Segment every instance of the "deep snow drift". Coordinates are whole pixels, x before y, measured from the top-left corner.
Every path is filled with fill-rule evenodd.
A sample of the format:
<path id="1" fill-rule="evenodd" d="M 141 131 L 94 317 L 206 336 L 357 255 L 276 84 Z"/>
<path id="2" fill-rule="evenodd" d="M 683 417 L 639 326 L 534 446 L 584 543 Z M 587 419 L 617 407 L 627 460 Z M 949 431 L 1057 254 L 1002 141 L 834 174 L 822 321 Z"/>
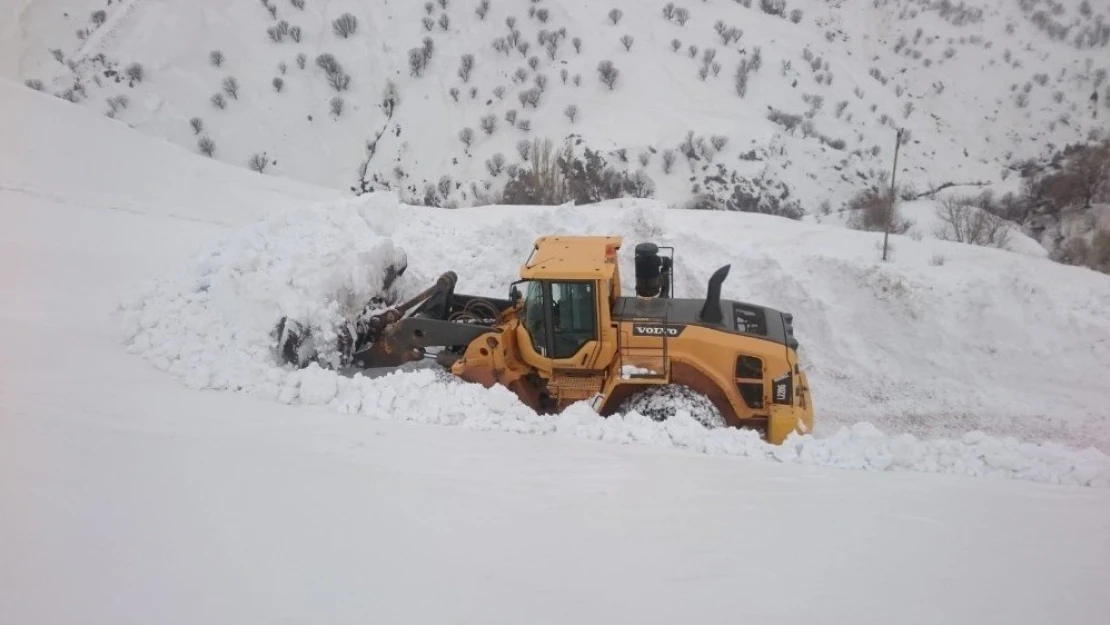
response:
<path id="1" fill-rule="evenodd" d="M 389 419 L 675 446 L 701 451 L 767 457 L 786 462 L 983 475 L 995 474 L 1031 480 L 1110 486 L 1110 462 L 1103 380 L 1110 367 L 1110 281 L 1101 275 L 1009 253 L 931 241 L 896 240 L 896 262 L 876 263 L 875 236 L 762 216 L 665 210 L 649 202 L 550 208 L 492 207 L 447 211 L 399 205 L 391 195 L 381 194 L 277 214 L 234 232 L 172 276 L 146 284 L 121 302 L 123 338 L 131 350 L 194 387 L 238 390 L 286 403 L 312 404 Z M 269 333 L 282 314 L 327 325 L 361 306 L 379 285 L 383 266 L 406 252 L 410 269 L 397 284 L 401 296 L 423 289 L 443 270 L 457 271 L 460 291 L 501 297 L 539 233 L 622 233 L 623 234 L 622 266 L 630 267 L 633 244 L 645 239 L 676 246 L 677 294 L 699 297 L 712 270 L 725 263 L 734 264 L 723 295 L 763 303 L 794 313 L 805 366 L 809 368 L 817 412 L 817 436 L 799 437 L 780 448 L 764 445 L 751 432 L 704 430 L 685 414 L 662 425 L 634 414 L 604 420 L 580 406 L 557 418 L 539 417 L 501 388 L 490 391 L 423 370 L 349 379 L 314 366 L 297 372 L 276 365 Z M 938 249 L 952 258 L 942 267 L 928 263 Z M 1067 320 L 1031 333 L 1038 321 Z M 631 289 L 632 271 L 624 271 L 625 289 Z"/>

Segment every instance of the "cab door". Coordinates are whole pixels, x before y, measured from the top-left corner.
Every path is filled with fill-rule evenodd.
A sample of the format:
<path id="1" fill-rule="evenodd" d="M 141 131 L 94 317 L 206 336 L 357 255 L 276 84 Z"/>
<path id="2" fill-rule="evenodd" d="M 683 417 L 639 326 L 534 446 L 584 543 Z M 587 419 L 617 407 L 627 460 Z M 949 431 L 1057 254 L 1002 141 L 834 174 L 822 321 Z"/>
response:
<path id="1" fill-rule="evenodd" d="M 518 334 L 518 343 L 525 361 L 543 371 L 592 369 L 596 367 L 598 354 L 602 351 L 601 321 L 603 316 L 598 297 L 598 285 L 596 281 L 537 281 L 527 281 Z"/>

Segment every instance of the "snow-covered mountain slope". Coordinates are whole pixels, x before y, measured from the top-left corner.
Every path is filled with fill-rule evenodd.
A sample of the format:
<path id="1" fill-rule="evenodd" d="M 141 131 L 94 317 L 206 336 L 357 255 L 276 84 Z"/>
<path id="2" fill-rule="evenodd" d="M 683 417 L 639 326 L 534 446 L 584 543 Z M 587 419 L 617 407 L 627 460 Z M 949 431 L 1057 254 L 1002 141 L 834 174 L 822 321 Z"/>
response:
<path id="1" fill-rule="evenodd" d="M 810 0 L 708 0 L 702 2 L 459 0 L 419 2 L 338 0 L 244 2 L 120 0 L 105 6 L 91 0 L 24 0 L 4 33 L 10 75 L 44 81 L 44 88 L 128 124 L 194 150 L 202 137 L 214 142 L 213 158 L 245 167 L 255 153 L 272 159 L 265 172 L 346 190 L 357 182 L 371 140 L 376 146 L 367 171 L 414 201 L 424 201 L 427 186 L 449 178 L 447 195 L 431 193 L 432 203 L 470 205 L 501 189 L 506 173 L 491 174 L 487 161 L 500 152 L 508 163 L 521 162 L 517 142 L 541 136 L 559 143 L 572 132 L 618 167 L 644 171 L 654 182 L 656 198 L 682 205 L 699 193 L 728 197 L 737 183 L 758 202 L 793 202 L 812 213 L 826 200 L 837 208 L 863 184 L 890 169 L 896 125 L 911 132 L 899 158 L 899 180 L 922 191 L 946 182 L 984 182 L 1005 191 L 1017 183 L 1006 166 L 1089 136 L 1110 113 L 1108 8 L 1100 3 L 1029 0 L 876 0 L 865 2 Z M 316 60 L 322 54 L 333 54 L 350 83 L 337 92 Z M 357 27 L 348 39 L 337 36 L 332 22 L 349 12 Z M 620 73 L 611 89 L 600 80 L 599 63 L 608 59 Z M 545 84 L 535 107 L 521 100 L 542 76 Z M 133 62 L 144 68 L 142 82 L 117 78 Z M 426 65 L 412 72 L 409 55 L 428 49 Z M 736 75 L 748 67 L 743 98 L 738 93 Z M 692 133 L 693 160 L 682 156 L 687 133 Z M 674 167 L 664 172 L 664 153 L 676 151 Z M 474 59 L 465 79 L 459 70 L 466 54 Z M 222 85 L 229 77 L 238 83 L 233 98 Z M 101 26 L 90 22 L 93 10 L 105 10 Z M 474 132 L 469 148 L 459 138 L 466 127 Z M 333 114 L 330 101 L 342 97 L 342 113 Z M 218 68 L 210 58 L 212 50 L 223 54 Z M 487 115 L 493 125 L 488 136 L 481 128 Z M 199 133 L 189 125 L 192 117 L 202 120 Z M 220 93 L 224 109 L 209 100 Z"/>
<path id="2" fill-rule="evenodd" d="M 853 471 L 818 465 L 879 464 L 886 450 L 883 437 L 812 444 L 809 465 L 676 451 L 669 436 L 644 424 L 579 420 L 567 435 L 538 436 L 486 431 L 528 424 L 500 397 L 427 382 L 419 372 L 370 390 L 395 393 L 394 410 L 343 414 L 331 406 L 285 405 L 264 397 L 192 389 L 123 350 L 114 312 L 122 296 L 144 280 L 178 274 L 196 251 L 223 250 L 259 224 L 256 218 L 319 200 L 326 214 L 354 213 L 331 192 L 220 166 L 134 133 L 67 104 L 0 82 L 0 163 L 0 403 L 0 604 L 4 622 L 92 625 L 313 622 L 651 623 L 742 621 L 876 625 L 907 620 L 1007 625 L 1101 623 L 1109 609 L 1110 570 L 1100 546 L 1109 542 L 1110 489 L 914 473 Z M 1065 465 L 1037 461 L 1083 457 L 1051 446 L 1011 449 L 981 437 L 940 446 L 903 440 L 903 451 L 941 449 L 942 471 L 991 466 L 1050 479 L 1078 475 Z M 426 233 L 444 240 L 413 256 L 413 272 L 435 271 L 452 250 L 440 249 L 477 228 L 453 219 Z M 418 395 L 427 416 L 446 398 L 468 400 L 455 428 L 400 423 Z M 568 212 L 540 208 L 514 220 L 495 208 L 495 220 L 520 228 L 502 234 L 525 237 L 546 218 L 555 228 Z M 517 261 L 460 245 L 451 260 L 508 273 Z M 680 256 L 688 289 L 722 252 L 706 233 L 707 258 L 699 264 L 692 250 Z M 47 128 L 56 153 L 33 149 L 19 127 Z M 952 248 L 951 262 L 1011 259 L 1012 255 Z M 912 273 L 916 247 L 906 242 L 891 271 Z M 808 225 L 798 230 L 808 238 L 852 234 Z M 381 198 L 363 200 L 371 214 L 391 215 Z M 822 335 L 808 310 L 806 346 Z M 409 246 L 418 232 L 398 227 L 398 241 Z M 1074 269 L 1046 280 L 1089 280 Z M 160 322 L 174 324 L 181 312 L 168 310 Z M 1029 314 L 1045 314 L 1034 292 Z M 323 231 L 321 218 L 303 227 Z"/>

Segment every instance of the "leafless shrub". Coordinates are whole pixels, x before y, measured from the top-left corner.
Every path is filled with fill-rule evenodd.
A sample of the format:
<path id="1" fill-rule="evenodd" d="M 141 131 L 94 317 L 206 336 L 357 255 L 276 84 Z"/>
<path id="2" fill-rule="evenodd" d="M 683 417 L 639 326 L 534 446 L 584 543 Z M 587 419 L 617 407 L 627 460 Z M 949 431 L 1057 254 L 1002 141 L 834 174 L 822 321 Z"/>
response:
<path id="1" fill-rule="evenodd" d="M 790 16 L 790 21 L 796 24 L 800 23 L 803 17 L 803 12 L 799 9 L 792 9 Z"/>
<path id="2" fill-rule="evenodd" d="M 689 10 L 685 8 L 681 7 L 677 7 L 674 11 L 673 18 L 674 16 L 674 21 L 678 22 L 679 25 L 684 26 L 689 19 L 690 15 Z"/>
<path id="3" fill-rule="evenodd" d="M 305 69 L 307 57 L 304 53 L 299 53 L 296 58 L 297 65 L 301 70 Z"/>
<path id="4" fill-rule="evenodd" d="M 676 160 L 676 152 L 672 149 L 666 149 L 663 153 L 663 170 L 665 174 L 669 174 L 672 170 L 674 164 Z"/>
<path id="5" fill-rule="evenodd" d="M 193 130 L 195 134 L 199 135 L 203 129 L 203 123 L 202 119 L 198 117 L 195 117 L 190 120 L 190 125 Z"/>
<path id="6" fill-rule="evenodd" d="M 474 138 L 474 133 L 473 128 L 467 127 L 459 131 L 458 138 L 468 150 L 471 146 Z"/>
<path id="7" fill-rule="evenodd" d="M 197 143 L 199 151 L 206 156 L 211 157 L 213 156 L 215 149 L 215 144 L 213 140 L 208 137 L 200 137 Z"/>
<path id="8" fill-rule="evenodd" d="M 303 11 L 305 4 L 305 0 L 290 0 L 291 4 L 296 8 Z"/>
<path id="9" fill-rule="evenodd" d="M 620 39 L 621 44 L 625 47 L 626 51 L 630 51 L 630 49 L 634 41 L 634 38 L 627 34 L 624 34 Z"/>
<path id="10" fill-rule="evenodd" d="M 357 17 L 349 13 L 344 13 L 339 18 L 335 19 L 332 23 L 334 33 L 339 37 L 344 39 L 348 38 L 356 32 L 358 25 Z"/>
<path id="11" fill-rule="evenodd" d="M 44 84 L 42 80 L 36 79 L 28 79 L 23 83 L 29 88 L 38 91 L 44 91 Z"/>
<path id="12" fill-rule="evenodd" d="M 569 104 L 564 108 L 564 114 L 572 124 L 575 122 L 578 115 L 578 109 L 577 105 Z"/>
<path id="13" fill-rule="evenodd" d="M 300 42 L 302 37 L 302 28 L 298 26 L 294 26 L 289 29 L 289 35 L 291 39 L 295 42 Z"/>
<path id="14" fill-rule="evenodd" d="M 847 227 L 858 230 L 883 232 L 890 224 L 890 233 L 895 234 L 905 234 L 913 224 L 910 220 L 901 217 L 899 209 L 899 203 L 895 196 L 891 196 L 890 188 L 882 189 L 886 181 L 880 177 L 879 185 L 859 192 L 848 202 L 847 208 L 851 213 L 847 221 Z"/>
<path id="15" fill-rule="evenodd" d="M 780 17 L 784 17 L 786 4 L 784 0 L 760 0 L 760 8 L 764 13 Z"/>
<path id="16" fill-rule="evenodd" d="M 211 103 L 217 108 L 222 110 L 226 108 L 226 101 L 222 93 L 217 93 L 210 97 Z"/>
<path id="17" fill-rule="evenodd" d="M 142 65 L 136 62 L 127 66 L 125 70 L 125 75 L 131 80 L 135 82 L 142 82 L 145 77 L 145 71 Z"/>
<path id="18" fill-rule="evenodd" d="M 263 173 L 266 168 L 269 164 L 269 159 L 265 153 L 254 153 L 248 161 L 248 166 L 250 169 L 259 173 Z"/>
<path id="19" fill-rule="evenodd" d="M 620 73 L 610 60 L 604 60 L 599 63 L 597 68 L 599 75 L 599 79 L 611 90 L 613 89 Z"/>
<path id="20" fill-rule="evenodd" d="M 450 21 L 447 13 L 442 13 L 437 23 L 443 31 L 447 31 L 449 29 Z"/>
<path id="21" fill-rule="evenodd" d="M 620 9 L 614 8 L 609 11 L 608 16 L 613 25 L 617 25 L 623 16 L 623 13 Z"/>
<path id="22" fill-rule="evenodd" d="M 238 95 L 239 85 L 236 78 L 228 76 L 222 81 L 222 87 L 224 92 L 233 99 L 238 99 Z"/>
<path id="23" fill-rule="evenodd" d="M 461 59 L 458 74 L 464 83 L 468 82 L 474 65 L 474 56 L 471 54 L 464 54 Z"/>
<path id="24" fill-rule="evenodd" d="M 480 119 L 480 127 L 487 136 L 491 135 L 496 129 L 496 116 L 493 114 L 488 114 Z"/>
<path id="25" fill-rule="evenodd" d="M 210 52 L 210 63 L 217 68 L 221 67 L 225 59 L 224 54 L 219 50 L 214 50 Z"/>
<path id="26" fill-rule="evenodd" d="M 943 200 L 934 213 L 940 222 L 933 232 L 938 239 L 989 247 L 1006 248 L 1009 242 L 1011 229 L 1010 224 L 1001 218 L 977 207 L 970 201 L 965 198 L 950 197 Z"/>
<path id="27" fill-rule="evenodd" d="M 480 20 L 484 20 L 489 11 L 490 5 L 490 0 L 481 0 L 478 6 L 475 10 L 475 12 L 478 16 Z"/>
<path id="28" fill-rule="evenodd" d="M 529 105 L 534 106 L 532 107 L 537 109 L 542 93 L 538 88 L 533 87 L 518 93 L 518 98 L 520 101 L 523 108 L 525 108 Z"/>
<path id="29" fill-rule="evenodd" d="M 505 114 L 505 120 L 511 125 L 515 125 L 517 117 L 517 111 L 514 109 L 509 109 Z"/>
<path id="30" fill-rule="evenodd" d="M 330 110 L 332 114 L 337 118 L 341 116 L 344 109 L 344 105 L 345 103 L 342 97 L 337 96 L 332 98 L 329 102 Z"/>
<path id="31" fill-rule="evenodd" d="M 93 24 L 97 27 L 103 25 L 106 21 L 107 16 L 106 11 L 102 10 L 97 10 L 91 13 L 91 20 Z"/>

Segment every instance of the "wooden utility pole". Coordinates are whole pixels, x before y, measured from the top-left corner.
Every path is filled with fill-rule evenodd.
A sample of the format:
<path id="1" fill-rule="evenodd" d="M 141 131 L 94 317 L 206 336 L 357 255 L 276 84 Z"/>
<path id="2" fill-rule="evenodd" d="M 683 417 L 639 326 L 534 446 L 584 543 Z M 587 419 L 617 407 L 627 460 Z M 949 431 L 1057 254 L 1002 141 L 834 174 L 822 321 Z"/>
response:
<path id="1" fill-rule="evenodd" d="M 896 144 L 894 154 L 894 161 L 891 178 L 891 186 L 890 190 L 887 221 L 884 233 L 882 261 L 886 262 L 888 259 L 888 241 L 889 235 L 892 225 L 894 213 L 895 188 L 895 181 L 898 157 L 903 130 L 899 128 L 896 134 Z"/>

